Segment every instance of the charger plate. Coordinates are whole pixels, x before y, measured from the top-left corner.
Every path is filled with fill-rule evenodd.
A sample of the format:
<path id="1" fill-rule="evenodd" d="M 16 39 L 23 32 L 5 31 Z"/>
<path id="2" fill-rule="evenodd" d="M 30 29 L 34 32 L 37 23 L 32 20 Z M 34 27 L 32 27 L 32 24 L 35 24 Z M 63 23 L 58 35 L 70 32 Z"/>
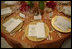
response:
<path id="1" fill-rule="evenodd" d="M 3 25 L 4 23 L 8 21 L 8 20 L 12 18 L 17 19 L 22 19 L 18 16 L 10 16 L 4 20 L 1 24 L 1 31 L 3 31 L 5 33 L 13 33 L 17 31 L 22 27 L 23 23 L 20 23 L 13 31 L 9 32 L 4 29 L 6 29 Z"/>
<path id="2" fill-rule="evenodd" d="M 64 31 L 60 29 L 56 26 L 55 27 L 54 23 L 56 20 L 58 16 L 56 16 L 52 18 L 51 23 L 54 28 L 58 31 L 65 33 L 71 32 L 71 29 L 70 28 L 65 31 Z M 71 18 L 68 18 L 64 16 L 62 16 L 63 18 L 71 22 Z"/>
<path id="3" fill-rule="evenodd" d="M 28 23 L 30 24 L 26 26 L 25 31 L 25 35 L 29 40 L 34 41 L 41 41 L 45 39 L 47 38 L 40 38 L 29 36 L 28 35 L 29 25 L 31 25 L 32 23 L 32 25 L 37 23 L 40 22 L 44 22 L 42 21 L 34 21 L 30 23 Z M 46 37 L 48 37 L 49 31 L 48 25 L 44 23 L 45 29 L 46 35 L 45 33 Z"/>

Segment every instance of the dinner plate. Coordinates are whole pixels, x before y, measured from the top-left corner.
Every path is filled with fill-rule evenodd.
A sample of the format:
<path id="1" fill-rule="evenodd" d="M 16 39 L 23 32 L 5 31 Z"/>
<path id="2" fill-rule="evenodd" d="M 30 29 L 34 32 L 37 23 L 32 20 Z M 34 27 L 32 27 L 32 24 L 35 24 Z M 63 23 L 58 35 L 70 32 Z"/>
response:
<path id="1" fill-rule="evenodd" d="M 34 21 L 32 22 L 26 26 L 25 31 L 25 35 L 29 40 L 34 41 L 41 41 L 45 39 L 46 38 L 40 38 L 28 36 L 28 33 L 29 25 L 38 23 L 39 22 L 44 22 L 42 21 Z M 47 38 L 49 33 L 49 29 L 47 25 L 47 24 L 43 23 L 45 24 L 45 31 L 46 33 L 45 34 Z"/>
<path id="2" fill-rule="evenodd" d="M 10 16 L 4 20 L 1 24 L 1 31 L 5 33 L 13 33 L 17 31 L 22 27 L 23 23 L 20 23 L 13 31 L 9 32 L 4 29 L 6 29 L 3 25 L 4 23 L 8 21 L 8 20 L 12 18 L 17 19 L 21 19 L 20 16 L 12 16 L 14 17 Z"/>
<path id="3" fill-rule="evenodd" d="M 56 26 L 55 27 L 54 23 L 56 20 L 58 16 L 56 16 L 52 18 L 51 23 L 54 28 L 58 31 L 65 33 L 67 33 L 71 32 L 71 29 L 67 29 L 66 31 L 63 31 Z M 63 16 L 63 18 L 71 22 L 71 18 L 66 18 L 68 17 Z"/>

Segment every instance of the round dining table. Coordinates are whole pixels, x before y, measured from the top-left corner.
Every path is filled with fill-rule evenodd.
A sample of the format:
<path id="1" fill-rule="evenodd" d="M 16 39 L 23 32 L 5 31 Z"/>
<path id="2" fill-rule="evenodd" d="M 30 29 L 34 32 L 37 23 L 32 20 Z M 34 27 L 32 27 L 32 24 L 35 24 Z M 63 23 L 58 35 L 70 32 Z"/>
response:
<path id="1" fill-rule="evenodd" d="M 23 20 L 23 24 L 21 28 L 16 32 L 13 34 L 7 34 L 3 32 L 5 31 L 1 30 L 1 35 L 4 39 L 5 37 L 5 39 L 9 45 L 13 47 L 14 48 L 61 48 L 61 47 L 65 40 L 68 40 L 66 39 L 70 38 L 71 34 L 71 32 L 67 33 L 60 32 L 54 29 L 51 23 L 52 18 L 56 16 L 56 15 L 65 16 L 67 16 L 62 13 L 59 13 L 55 8 L 53 11 L 53 15 L 51 19 L 49 18 L 49 14 L 48 13 L 44 13 L 42 16 L 41 20 L 45 23 L 46 23 L 49 28 L 49 31 L 52 38 L 53 39 L 49 40 L 47 38 L 41 41 L 33 41 L 29 40 L 27 37 L 26 38 L 24 34 L 25 34 L 23 27 L 24 29 L 30 22 L 34 21 L 34 15 L 31 15 L 26 18 L 22 19 Z M 10 15 L 9 17 L 18 16 L 20 15 L 18 14 L 22 12 L 18 10 L 18 11 L 15 12 Z M 1 23 L 4 21 L 1 17 Z M 53 28 L 53 29 L 52 30 L 52 28 Z"/>

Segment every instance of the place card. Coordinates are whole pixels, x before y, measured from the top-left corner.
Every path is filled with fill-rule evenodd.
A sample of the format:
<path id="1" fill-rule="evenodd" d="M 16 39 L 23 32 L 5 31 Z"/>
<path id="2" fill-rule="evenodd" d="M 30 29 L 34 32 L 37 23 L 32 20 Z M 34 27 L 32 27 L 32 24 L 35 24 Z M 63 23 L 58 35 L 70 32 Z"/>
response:
<path id="1" fill-rule="evenodd" d="M 21 13 L 19 13 L 19 16 L 23 18 L 25 18 L 25 15 Z"/>
<path id="2" fill-rule="evenodd" d="M 50 12 L 49 14 L 49 18 L 52 18 L 53 14 L 53 12 Z"/>
<path id="3" fill-rule="evenodd" d="M 34 20 L 38 20 L 43 18 L 42 17 L 40 14 L 36 16 L 34 16 Z"/>

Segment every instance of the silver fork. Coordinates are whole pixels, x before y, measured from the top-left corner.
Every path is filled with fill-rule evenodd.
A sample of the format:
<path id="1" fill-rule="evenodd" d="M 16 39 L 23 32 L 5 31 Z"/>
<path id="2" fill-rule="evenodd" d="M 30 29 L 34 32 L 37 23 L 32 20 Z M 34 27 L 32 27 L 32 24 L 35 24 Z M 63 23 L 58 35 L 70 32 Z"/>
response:
<path id="1" fill-rule="evenodd" d="M 60 32 L 59 32 L 52 27 L 52 31 L 56 31 L 57 35 L 61 38 L 62 37 Z"/>

